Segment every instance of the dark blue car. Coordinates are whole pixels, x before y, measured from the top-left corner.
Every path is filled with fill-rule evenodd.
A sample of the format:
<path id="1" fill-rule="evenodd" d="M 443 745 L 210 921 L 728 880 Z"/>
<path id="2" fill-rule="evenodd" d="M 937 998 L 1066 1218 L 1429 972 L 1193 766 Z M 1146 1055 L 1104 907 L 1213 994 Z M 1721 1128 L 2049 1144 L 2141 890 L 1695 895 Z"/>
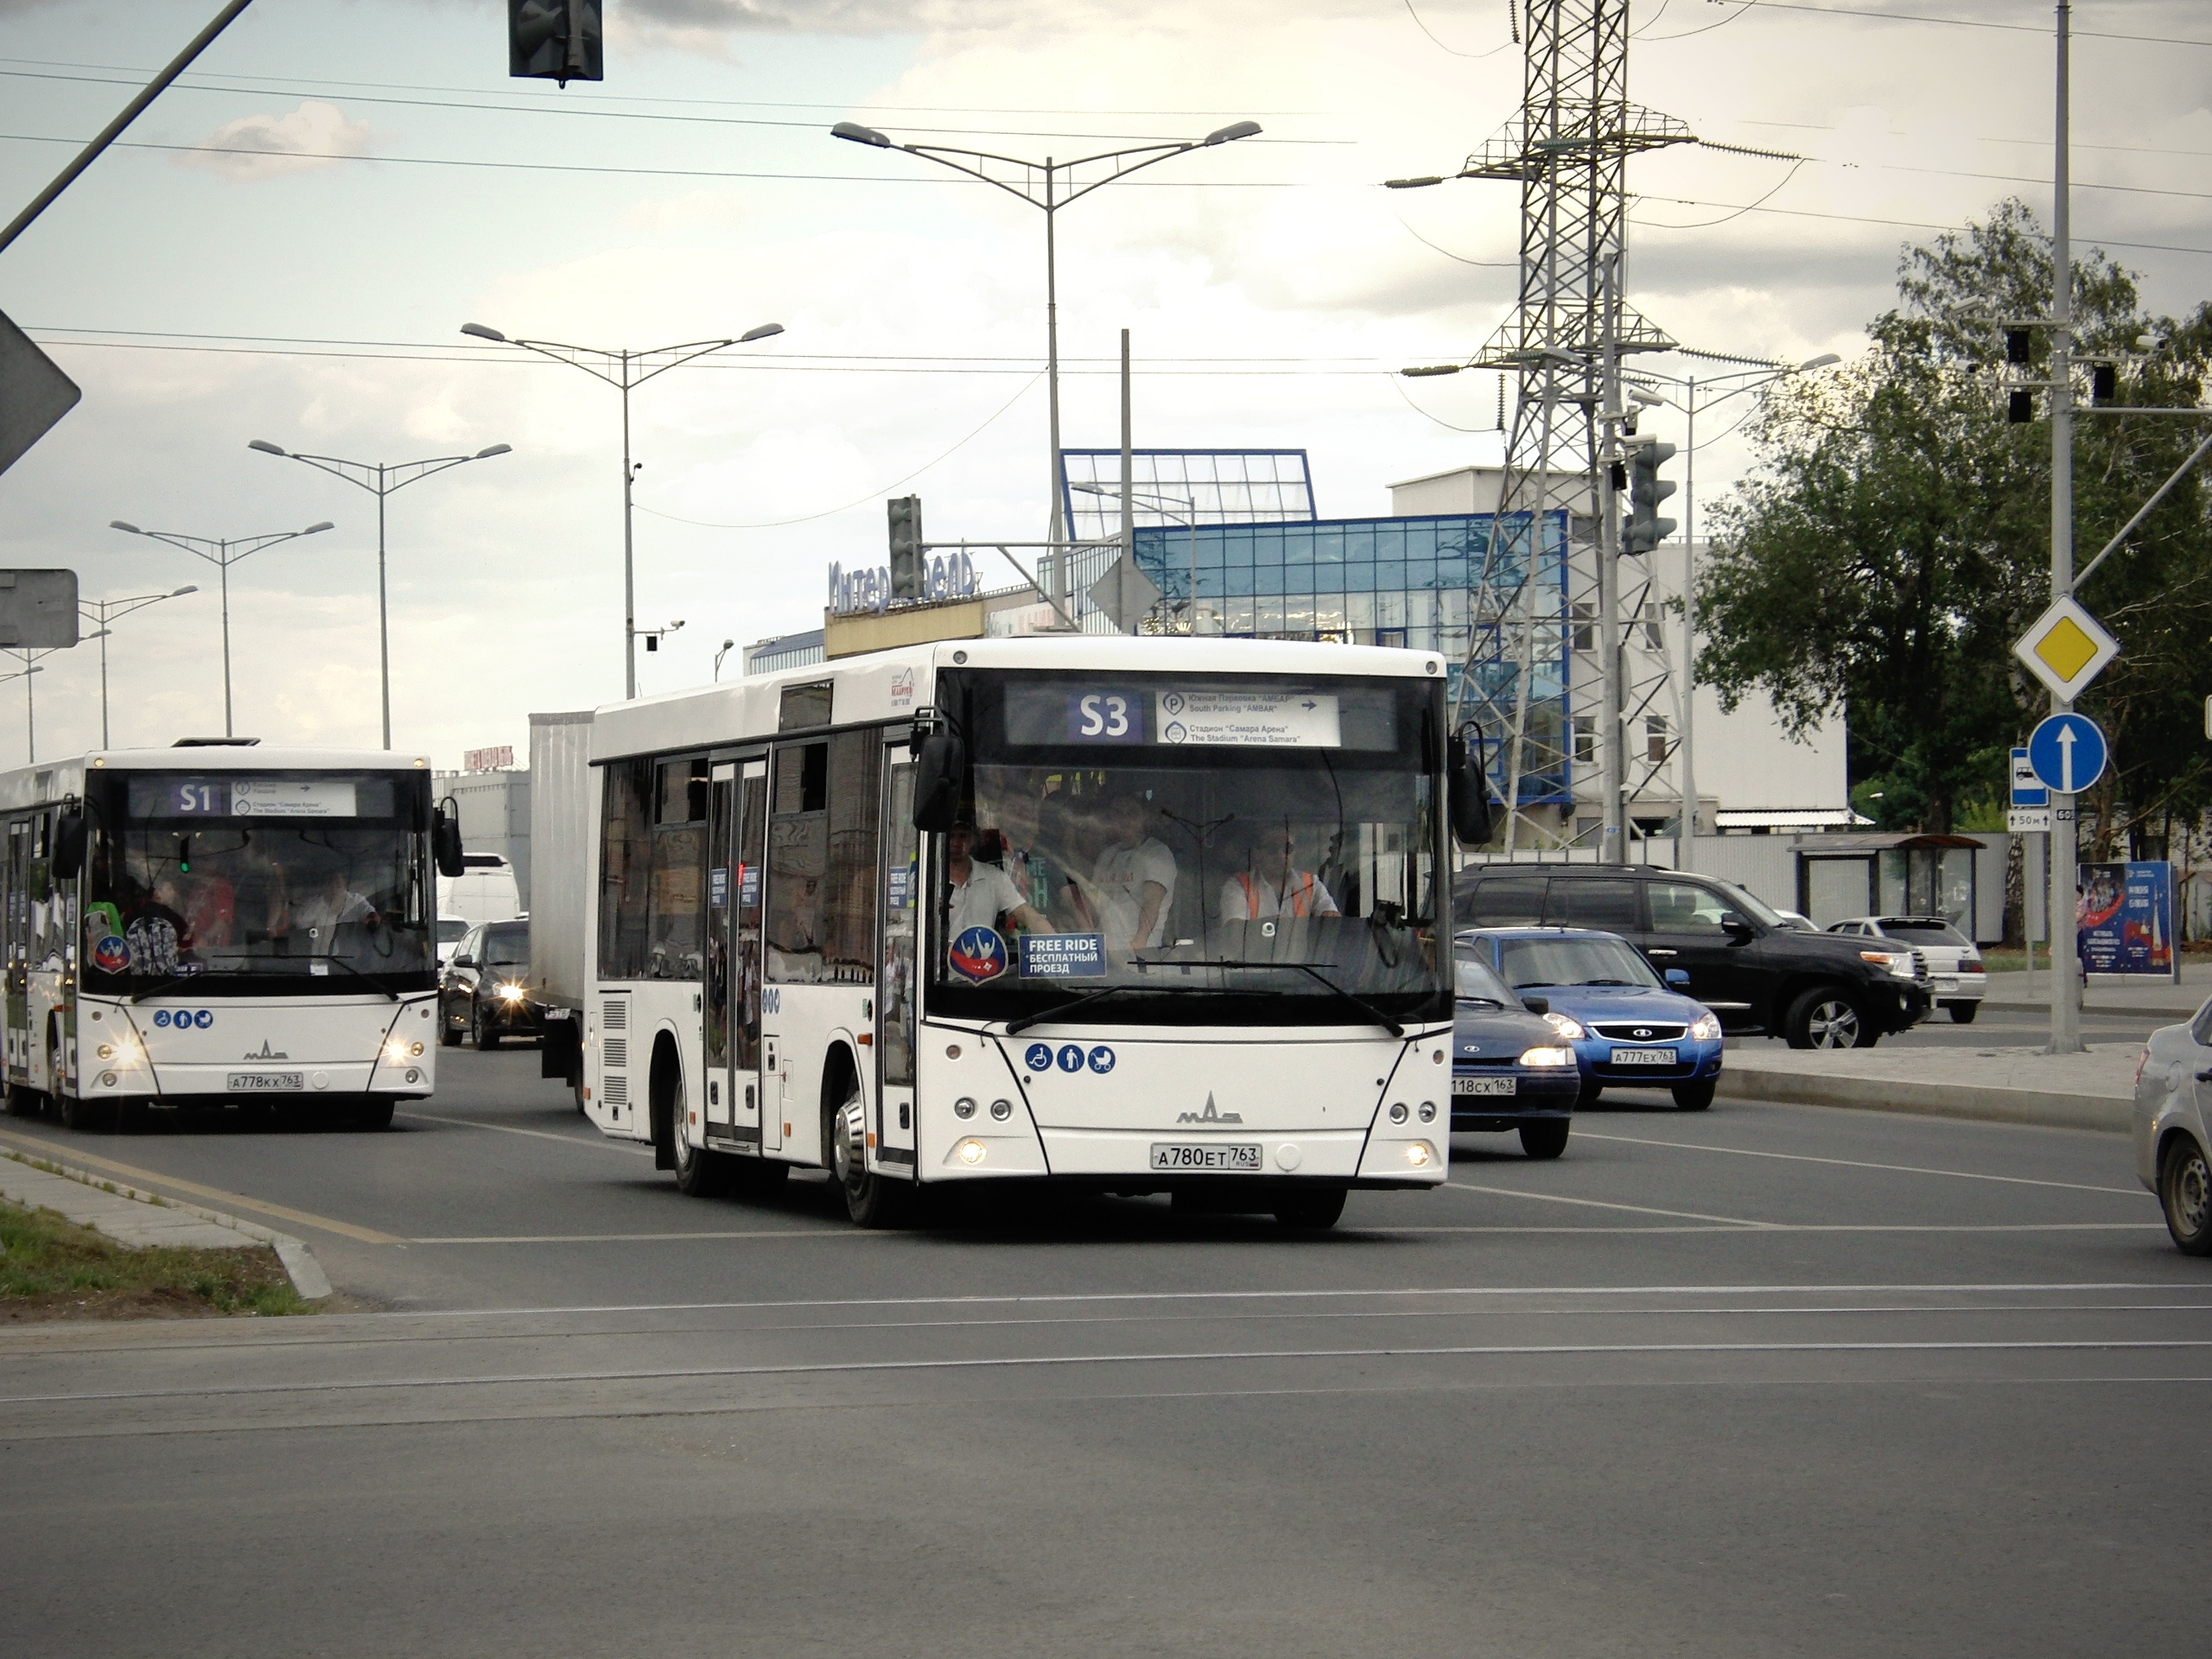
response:
<path id="1" fill-rule="evenodd" d="M 1525 1154 L 1534 1159 L 1556 1159 L 1565 1148 L 1582 1082 L 1573 1052 L 1541 1013 L 1531 1010 L 1471 949 L 1455 953 L 1456 1002 L 1451 1124 L 1453 1133 L 1518 1132 Z"/>
<path id="2" fill-rule="evenodd" d="M 1711 1010 L 1674 988 L 1675 970 L 1665 980 L 1633 946 L 1618 935 L 1590 929 L 1522 927 L 1468 930 L 1457 936 L 1459 949 L 1492 967 L 1517 996 L 1545 999 L 1548 1022 L 1578 1054 L 1581 1103 L 1589 1103 L 1607 1086 L 1667 1088 L 1681 1110 L 1705 1110 L 1712 1103 L 1721 1067 L 1723 1040 L 1719 1020 Z"/>

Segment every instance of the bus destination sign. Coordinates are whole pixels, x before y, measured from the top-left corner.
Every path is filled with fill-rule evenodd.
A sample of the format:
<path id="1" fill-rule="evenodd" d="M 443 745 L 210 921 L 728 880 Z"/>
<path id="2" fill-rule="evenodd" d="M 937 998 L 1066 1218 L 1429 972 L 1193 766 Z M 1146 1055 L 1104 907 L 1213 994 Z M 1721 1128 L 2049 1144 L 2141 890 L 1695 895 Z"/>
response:
<path id="1" fill-rule="evenodd" d="M 1160 741 L 1169 744 L 1282 747 L 1335 748 L 1342 747 L 1338 696 L 1332 694 L 1257 690 L 1209 690 L 1158 693 L 1156 728 Z"/>

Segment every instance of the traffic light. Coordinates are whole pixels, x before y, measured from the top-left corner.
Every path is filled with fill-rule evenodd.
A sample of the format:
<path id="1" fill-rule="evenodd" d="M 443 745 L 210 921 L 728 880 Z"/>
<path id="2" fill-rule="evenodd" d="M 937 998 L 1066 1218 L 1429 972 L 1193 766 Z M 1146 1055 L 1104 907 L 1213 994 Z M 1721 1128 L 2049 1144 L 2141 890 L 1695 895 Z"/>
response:
<path id="1" fill-rule="evenodd" d="M 2026 390 L 2013 390 L 2008 394 L 2007 407 L 2007 417 L 2009 424 L 2024 424 L 2032 423 L 2035 418 L 2035 404 L 2033 392 Z"/>
<path id="2" fill-rule="evenodd" d="M 2095 404 L 2110 404 L 2115 401 L 2117 395 L 2117 371 L 2115 364 L 2098 363 L 2092 366 L 2092 400 Z"/>
<path id="3" fill-rule="evenodd" d="M 1649 552 L 1677 528 L 1676 520 L 1657 517 L 1657 507 L 1676 491 L 1676 485 L 1658 476 L 1660 467 L 1677 453 L 1674 445 L 1655 441 L 1641 443 L 1630 451 L 1629 461 L 1630 512 L 1622 531 L 1621 550 L 1624 554 L 1639 555 Z"/>
<path id="4" fill-rule="evenodd" d="M 601 0 L 508 0 L 511 78 L 555 78 L 563 87 L 570 79 L 603 80 L 603 37 Z"/>
<path id="5" fill-rule="evenodd" d="M 892 600 L 914 601 L 925 598 L 925 576 L 920 497 L 917 496 L 887 499 L 890 582 Z"/>

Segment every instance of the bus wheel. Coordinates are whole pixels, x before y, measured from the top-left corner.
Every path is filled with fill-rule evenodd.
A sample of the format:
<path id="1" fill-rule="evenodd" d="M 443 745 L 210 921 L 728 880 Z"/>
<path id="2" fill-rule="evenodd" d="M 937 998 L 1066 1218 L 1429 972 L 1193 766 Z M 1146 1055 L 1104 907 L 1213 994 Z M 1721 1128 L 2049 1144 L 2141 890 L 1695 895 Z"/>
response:
<path id="1" fill-rule="evenodd" d="M 897 1225 L 902 1218 L 909 1194 L 905 1184 L 888 1180 L 866 1169 L 865 1108 L 857 1087 L 842 1106 L 830 1114 L 826 1125 L 833 1175 L 843 1194 L 849 1218 L 862 1228 L 879 1229 Z"/>
<path id="2" fill-rule="evenodd" d="M 387 1098 L 383 1100 L 371 1099 L 364 1100 L 355 1107 L 353 1115 L 355 1125 L 359 1129 L 374 1131 L 389 1129 L 393 1122 L 396 1107 L 396 1102 Z"/>
<path id="3" fill-rule="evenodd" d="M 1303 1230 L 1325 1230 L 1333 1227 L 1341 1217 L 1346 1200 L 1348 1189 L 1335 1186 L 1298 1194 L 1278 1204 L 1274 1212 L 1277 1220 L 1283 1227 Z"/>
<path id="4" fill-rule="evenodd" d="M 688 1197 L 716 1197 L 723 1189 L 724 1158 L 701 1147 L 690 1146 L 680 1123 L 671 1125 L 677 1190 Z"/>
<path id="5" fill-rule="evenodd" d="M 40 1115 L 43 1105 L 42 1097 L 35 1091 L 17 1085 L 9 1085 L 5 1092 L 5 1103 L 8 1115 L 17 1117 L 34 1118 Z"/>
<path id="6" fill-rule="evenodd" d="M 115 1126 L 117 1115 L 114 1102 L 91 1102 L 71 1096 L 63 1096 L 60 1100 L 60 1116 L 64 1128 L 77 1132 L 100 1133 L 111 1131 Z"/>

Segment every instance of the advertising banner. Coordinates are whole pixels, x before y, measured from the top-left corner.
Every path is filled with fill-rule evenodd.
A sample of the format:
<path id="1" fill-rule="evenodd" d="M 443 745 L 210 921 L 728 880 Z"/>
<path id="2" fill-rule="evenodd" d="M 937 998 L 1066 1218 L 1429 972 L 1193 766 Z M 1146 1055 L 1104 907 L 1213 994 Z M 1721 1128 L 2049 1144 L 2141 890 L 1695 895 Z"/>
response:
<path id="1" fill-rule="evenodd" d="M 2163 861 L 2080 864 L 2077 906 L 2078 947 L 2088 972 L 2092 976 L 2176 978 L 2174 888 L 2171 864 Z"/>

